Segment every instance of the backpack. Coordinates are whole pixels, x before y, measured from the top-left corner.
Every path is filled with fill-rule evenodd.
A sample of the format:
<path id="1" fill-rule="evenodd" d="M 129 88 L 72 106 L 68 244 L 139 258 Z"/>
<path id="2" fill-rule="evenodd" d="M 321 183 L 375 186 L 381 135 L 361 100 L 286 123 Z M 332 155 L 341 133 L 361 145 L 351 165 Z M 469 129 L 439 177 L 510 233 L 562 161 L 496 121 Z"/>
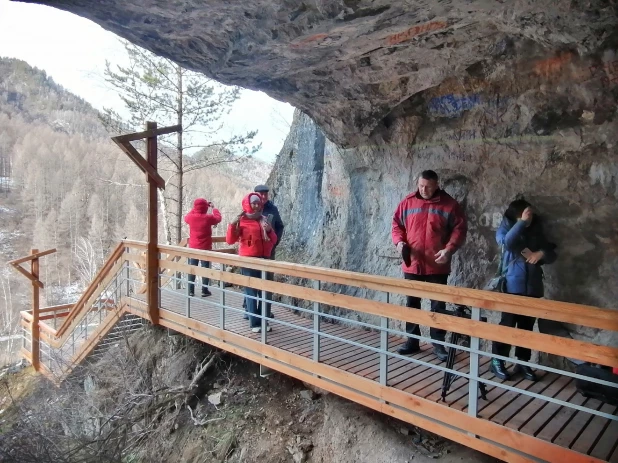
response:
<path id="1" fill-rule="evenodd" d="M 618 405 L 618 387 L 615 387 L 599 384 L 581 379 L 576 379 L 575 383 L 577 391 L 585 397 L 592 398 L 614 405 Z M 618 374 L 614 374 L 611 369 L 595 366 L 588 364 L 582 364 L 577 366 L 576 371 L 577 374 L 605 381 L 614 383 L 618 386 Z"/>

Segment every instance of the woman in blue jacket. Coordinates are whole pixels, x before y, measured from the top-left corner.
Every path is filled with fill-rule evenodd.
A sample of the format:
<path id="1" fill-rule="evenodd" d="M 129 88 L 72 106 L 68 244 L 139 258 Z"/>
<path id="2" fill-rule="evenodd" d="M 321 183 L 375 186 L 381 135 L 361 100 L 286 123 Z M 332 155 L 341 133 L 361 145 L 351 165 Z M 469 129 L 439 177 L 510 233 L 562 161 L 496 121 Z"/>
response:
<path id="1" fill-rule="evenodd" d="M 519 199 L 512 202 L 508 207 L 496 234 L 496 240 L 502 248 L 502 264 L 505 268 L 506 286 L 506 292 L 510 294 L 541 298 L 544 294 L 542 265 L 552 263 L 556 260 L 555 245 L 547 241 L 544 235 L 540 218 L 535 214 L 531 205 L 523 199 Z M 503 312 L 501 318 L 500 325 L 532 331 L 536 318 L 527 316 Z M 499 379 L 508 380 L 510 376 L 503 361 L 493 358 L 491 364 L 491 370 Z M 493 341 L 492 352 L 505 357 L 509 356 L 511 345 Z M 536 382 L 536 376 L 530 367 L 517 364 L 513 372 L 523 374 L 526 379 Z M 517 346 L 515 350 L 515 356 L 520 360 L 529 361 L 531 356 L 531 349 Z"/>

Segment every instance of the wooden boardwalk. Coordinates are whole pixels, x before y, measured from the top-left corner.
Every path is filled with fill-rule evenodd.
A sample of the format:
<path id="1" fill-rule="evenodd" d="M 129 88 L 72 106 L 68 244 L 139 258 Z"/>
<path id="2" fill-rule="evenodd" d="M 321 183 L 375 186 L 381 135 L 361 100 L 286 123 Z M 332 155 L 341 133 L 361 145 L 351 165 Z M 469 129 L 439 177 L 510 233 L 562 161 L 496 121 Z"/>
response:
<path id="1" fill-rule="evenodd" d="M 603 461 L 618 463 L 618 422 L 491 385 L 487 389 L 487 400 L 479 399 L 477 417 Z M 387 386 L 459 411 L 466 411 L 468 406 L 468 379 L 459 377 L 452 385 L 444 403 L 441 399 L 443 371 L 398 358 L 388 358 Z M 270 321 L 273 331 L 267 333 L 267 345 L 307 359 L 312 359 L 314 334 L 300 328 L 313 329 L 313 321 L 273 303 L 274 320 Z M 320 343 L 319 358 L 321 363 L 372 381 L 379 381 L 379 354 L 364 347 L 352 345 L 323 336 Z M 572 378 L 538 370 L 539 380 L 535 383 L 516 376 L 504 384 L 611 414 L 618 414 L 617 407 L 586 398 L 577 393 Z M 224 330 L 260 343 L 262 333 L 252 333 L 241 309 L 243 295 L 237 292 L 227 292 Z M 221 329 L 220 291 L 215 288 L 210 298 L 190 298 L 190 319 Z M 378 348 L 380 344 L 380 332 L 338 324 L 321 322 L 320 333 L 351 340 L 364 346 Z M 167 312 L 187 319 L 187 296 L 182 291 L 161 290 L 162 320 Z M 409 357 L 436 365 L 441 364 L 432 353 L 430 345 L 422 344 L 421 352 Z M 455 370 L 469 372 L 469 354 L 461 350 L 456 357 Z M 501 382 L 489 372 L 489 359 L 481 356 L 480 367 L 481 377 Z M 132 297 L 127 304 L 139 313 L 145 309 L 145 303 Z M 404 340 L 396 336 L 389 336 L 389 351 L 393 353 Z"/>

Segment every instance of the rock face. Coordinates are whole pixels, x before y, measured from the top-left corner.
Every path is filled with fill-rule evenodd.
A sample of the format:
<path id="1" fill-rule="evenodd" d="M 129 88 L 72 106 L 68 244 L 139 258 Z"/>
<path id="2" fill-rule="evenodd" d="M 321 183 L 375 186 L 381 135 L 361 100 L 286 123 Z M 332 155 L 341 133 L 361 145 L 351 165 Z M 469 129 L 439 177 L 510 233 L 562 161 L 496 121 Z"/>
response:
<path id="1" fill-rule="evenodd" d="M 466 1 L 250 0 L 244 2 L 133 0 L 56 0 L 43 2 L 82 15 L 136 43 L 223 82 L 260 90 L 303 109 L 298 114 L 271 178 L 287 229 L 280 256 L 289 260 L 399 277 L 398 259 L 390 242 L 391 216 L 398 202 L 415 187 L 415 176 L 428 167 L 437 171 L 446 190 L 462 203 L 469 220 L 469 240 L 455 257 L 451 284 L 480 288 L 493 272 L 497 248 L 493 237 L 507 203 L 521 195 L 534 204 L 544 218 L 548 237 L 558 245 L 559 261 L 546 269 L 547 298 L 617 308 L 618 282 L 618 4 L 609 0 Z M 618 344 L 606 334 L 570 326 L 573 335 L 591 337 L 597 342 Z"/>
<path id="2" fill-rule="evenodd" d="M 481 288 L 495 272 L 497 252 L 495 233 L 508 203 L 520 195 L 535 205 L 542 216 L 549 239 L 558 245 L 559 261 L 545 268 L 546 298 L 617 309 L 618 231 L 618 124 L 614 119 L 616 90 L 606 91 L 600 83 L 580 84 L 571 83 L 550 90 L 532 89 L 489 102 L 481 95 L 484 102 L 449 118 L 432 115 L 403 117 L 395 120 L 390 140 L 377 139 L 354 149 L 342 149 L 328 139 L 308 116 L 296 112 L 291 132 L 279 156 L 269 180 L 275 191 L 274 200 L 287 223 L 284 241 L 278 249 L 278 259 L 384 275 L 401 276 L 400 261 L 391 242 L 390 234 L 392 214 L 399 201 L 415 188 L 417 175 L 424 169 L 436 169 L 446 191 L 461 202 L 468 216 L 469 230 L 467 242 L 455 256 L 450 284 Z M 575 337 L 583 336 L 603 344 L 618 345 L 618 336 L 572 326 L 566 328 Z M 563 327 L 544 324 L 543 331 L 564 334 Z M 383 300 L 385 294 L 368 291 L 362 295 Z"/>
<path id="3" fill-rule="evenodd" d="M 569 70 L 578 57 L 588 56 L 598 66 L 604 58 L 596 53 L 616 33 L 617 7 L 613 0 L 539 0 L 535 1 L 445 0 L 325 0 L 313 1 L 291 0 L 251 0 L 240 2 L 221 0 L 99 0 L 26 0 L 60 8 L 88 18 L 127 39 L 190 68 L 223 82 L 263 91 L 278 99 L 290 102 L 316 120 L 332 141 L 348 146 L 363 143 L 368 135 L 390 121 L 392 111 L 422 91 L 434 89 L 447 78 L 454 78 L 447 93 L 468 94 L 471 98 L 460 102 L 463 108 L 474 104 L 480 78 L 490 86 L 502 75 L 547 74 L 558 68 Z M 439 111 L 451 103 L 430 100 L 443 95 L 426 92 L 426 102 Z M 487 74 L 487 62 L 499 65 Z M 519 43 L 530 43 L 538 46 L 519 48 Z M 512 95 L 506 88 L 498 93 Z"/>

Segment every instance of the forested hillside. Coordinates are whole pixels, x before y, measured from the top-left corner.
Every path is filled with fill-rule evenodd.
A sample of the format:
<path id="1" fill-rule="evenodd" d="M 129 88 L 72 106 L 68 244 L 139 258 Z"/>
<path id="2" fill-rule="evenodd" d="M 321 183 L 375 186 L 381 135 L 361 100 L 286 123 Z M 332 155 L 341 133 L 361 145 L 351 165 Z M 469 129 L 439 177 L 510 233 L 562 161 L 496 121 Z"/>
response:
<path id="1" fill-rule="evenodd" d="M 3 262 L 28 252 L 30 248 L 57 248 L 58 252 L 44 259 L 41 276 L 47 287 L 42 292 L 42 304 L 51 305 L 74 299 L 89 281 L 117 241 L 122 238 L 145 239 L 146 195 L 145 178 L 137 168 L 111 141 L 99 119 L 97 111 L 86 102 L 62 88 L 43 72 L 20 60 L 0 58 L 0 192 L 0 255 Z M 255 159 L 245 159 L 194 171 L 187 174 L 187 198 L 206 197 L 224 212 L 224 222 L 215 233 L 222 234 L 227 219 L 239 210 L 241 197 L 257 182 L 265 182 L 271 166 Z M 15 328 L 17 312 L 28 307 L 29 287 L 21 282 L 23 278 L 3 266 L 0 270 L 2 290 L 0 294 L 0 340 Z"/>

